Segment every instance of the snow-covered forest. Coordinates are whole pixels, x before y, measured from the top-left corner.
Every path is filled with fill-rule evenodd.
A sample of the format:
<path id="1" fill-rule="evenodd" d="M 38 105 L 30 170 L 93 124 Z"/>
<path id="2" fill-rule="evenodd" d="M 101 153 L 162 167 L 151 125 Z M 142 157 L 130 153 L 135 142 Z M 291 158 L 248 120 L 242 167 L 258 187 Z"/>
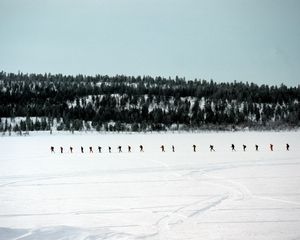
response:
<path id="1" fill-rule="evenodd" d="M 11 132 L 45 131 L 61 130 L 74 131 L 86 130 L 109 131 L 145 131 L 209 129 L 220 130 L 245 129 L 282 129 L 299 127 L 300 119 L 300 109 L 299 105 L 300 93 L 300 87 L 257 85 L 253 83 L 243 83 L 239 82 L 227 83 L 217 83 L 212 80 L 188 80 L 177 77 L 175 79 L 158 77 L 154 78 L 149 76 L 138 77 L 124 76 L 86 76 L 82 75 L 72 76 L 45 74 L 17 74 L 0 72 L 0 131 L 4 133 Z"/>

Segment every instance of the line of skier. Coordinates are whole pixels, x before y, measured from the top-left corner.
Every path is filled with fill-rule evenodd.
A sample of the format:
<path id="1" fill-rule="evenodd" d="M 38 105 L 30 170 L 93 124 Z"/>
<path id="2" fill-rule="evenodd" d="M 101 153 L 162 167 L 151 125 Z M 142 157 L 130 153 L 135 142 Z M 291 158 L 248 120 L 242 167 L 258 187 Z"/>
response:
<path id="1" fill-rule="evenodd" d="M 210 145 L 208 149 L 212 152 L 216 152 L 215 151 L 214 145 Z M 193 152 L 197 152 L 197 147 L 196 145 L 192 145 Z M 140 152 L 144 152 L 144 148 L 143 145 L 140 145 L 139 148 Z M 162 145 L 159 147 L 161 148 L 161 152 L 165 152 L 165 147 L 166 146 Z M 89 153 L 93 153 L 93 147 L 89 146 L 88 151 Z M 235 146 L 234 144 L 231 144 L 231 149 L 232 151 L 236 151 Z M 273 151 L 274 149 L 274 145 L 272 144 L 269 145 L 270 151 Z M 130 153 L 132 149 L 133 148 L 129 145 L 128 144 L 127 151 Z M 50 148 L 51 153 L 55 153 L 55 149 L 52 145 Z M 244 143 L 242 146 L 243 151 L 246 151 L 247 147 Z M 287 142 L 286 147 L 286 151 L 289 151 L 290 147 L 290 146 Z M 81 146 L 80 149 L 81 153 L 84 153 L 85 151 L 83 146 Z M 100 146 L 98 146 L 98 152 L 101 153 L 102 153 L 102 147 Z M 122 151 L 122 146 L 118 146 L 118 152 L 121 153 Z M 111 153 L 112 151 L 112 147 L 110 146 L 108 146 L 108 152 Z M 255 150 L 258 151 L 259 151 L 259 147 L 256 143 L 255 145 Z M 69 149 L 70 153 L 73 153 L 73 148 L 71 145 Z M 60 147 L 60 153 L 64 153 L 64 148 L 62 147 Z M 176 146 L 172 145 L 172 152 L 175 152 L 175 147 Z"/>
<path id="2" fill-rule="evenodd" d="M 93 148 L 91 145 L 88 149 L 89 154 L 90 153 L 94 153 Z M 50 149 L 51 153 L 55 153 L 55 149 L 54 146 L 51 146 Z M 144 152 L 144 148 L 143 145 L 140 145 L 139 148 L 140 148 L 140 152 Z M 80 149 L 81 153 L 84 153 L 85 151 L 83 146 L 81 146 Z M 100 146 L 98 146 L 98 152 L 101 153 L 102 153 L 102 147 Z M 120 154 L 122 151 L 122 146 L 118 146 L 118 150 Z M 63 147 L 59 147 L 60 151 L 60 153 L 64 153 L 64 149 Z M 110 146 L 108 146 L 108 150 L 110 154 L 112 151 L 112 147 Z M 73 154 L 73 148 L 71 145 L 69 149 L 71 154 L 72 152 Z M 132 147 L 128 145 L 128 152 L 131 152 Z"/>

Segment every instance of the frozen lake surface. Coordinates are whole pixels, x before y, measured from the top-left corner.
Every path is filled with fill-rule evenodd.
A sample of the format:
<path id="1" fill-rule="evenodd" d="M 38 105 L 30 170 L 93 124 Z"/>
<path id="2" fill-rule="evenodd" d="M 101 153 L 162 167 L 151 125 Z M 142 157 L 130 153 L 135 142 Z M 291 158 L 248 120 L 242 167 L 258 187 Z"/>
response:
<path id="1" fill-rule="evenodd" d="M 151 239 L 155 240 L 184 239 L 194 240 L 205 239 L 267 240 L 300 239 L 300 132 L 244 132 L 222 133 L 102 134 L 36 134 L 24 137 L 0 137 L 0 240 L 59 239 L 93 240 L 98 239 Z M 214 144 L 216 152 L 210 152 L 209 144 Z M 236 145 L 236 152 L 231 152 L 231 143 Z M 118 153 L 118 145 L 122 145 L 123 153 Z M 166 152 L 162 153 L 160 147 L 164 143 Z M 50 153 L 50 146 L 54 146 L 56 153 Z M 290 151 L 285 150 L 286 143 L 290 143 Z M 193 152 L 192 144 L 197 145 L 197 152 Z M 84 146 L 85 154 L 80 153 L 80 146 Z M 144 152 L 138 151 L 141 143 L 144 147 Z M 248 145 L 246 151 L 242 151 L 242 144 Z M 126 152 L 129 144 L 132 148 L 132 153 Z M 65 148 L 62 155 L 59 150 L 60 145 Z M 255 151 L 254 144 L 259 144 L 259 151 Z M 270 151 L 269 144 L 274 144 L 274 151 Z M 93 147 L 94 153 L 89 153 L 89 146 Z M 102 153 L 98 153 L 98 146 L 102 146 Z M 112 146 L 112 153 L 108 153 L 108 146 Z M 68 152 L 71 145 L 74 149 L 73 153 Z M 170 148 L 175 145 L 175 152 Z"/>

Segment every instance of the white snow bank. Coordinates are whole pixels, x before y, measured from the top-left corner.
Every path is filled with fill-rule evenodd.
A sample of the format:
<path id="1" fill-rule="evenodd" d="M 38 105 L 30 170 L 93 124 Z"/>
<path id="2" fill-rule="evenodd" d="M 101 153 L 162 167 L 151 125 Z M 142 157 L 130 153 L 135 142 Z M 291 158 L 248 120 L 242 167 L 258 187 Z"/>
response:
<path id="1" fill-rule="evenodd" d="M 300 235 L 300 132 L 239 132 L 229 133 L 131 134 L 36 135 L 24 137 L 0 137 L 0 239 L 143 239 L 261 239 L 297 239 Z M 238 152 L 231 152 L 230 146 L 234 142 Z M 216 152 L 209 152 L 209 144 L 214 144 Z M 55 146 L 56 154 L 50 154 L 50 146 Z M 65 154 L 59 154 L 59 146 L 64 146 Z M 285 143 L 291 144 L 290 152 L 285 150 Z M 94 154 L 88 153 L 88 146 L 93 146 Z M 269 151 L 269 143 L 274 144 L 274 152 Z M 139 144 L 144 145 L 144 153 L 139 152 Z M 247 144 L 247 152 L 242 152 L 242 144 Z M 127 153 L 127 145 L 132 145 L 132 153 Z M 192 151 L 192 144 L 197 145 L 197 153 Z M 123 146 L 123 153 L 118 153 L 118 145 Z M 69 153 L 69 146 L 74 146 L 74 154 Z M 254 148 L 255 143 L 261 147 L 257 153 Z M 85 154 L 80 153 L 80 146 L 85 147 Z M 102 153 L 97 153 L 97 146 L 102 146 Z M 166 152 L 162 153 L 160 147 L 165 144 Z M 171 152 L 171 145 L 175 145 L 176 153 Z M 108 146 L 112 146 L 112 154 L 108 153 Z"/>

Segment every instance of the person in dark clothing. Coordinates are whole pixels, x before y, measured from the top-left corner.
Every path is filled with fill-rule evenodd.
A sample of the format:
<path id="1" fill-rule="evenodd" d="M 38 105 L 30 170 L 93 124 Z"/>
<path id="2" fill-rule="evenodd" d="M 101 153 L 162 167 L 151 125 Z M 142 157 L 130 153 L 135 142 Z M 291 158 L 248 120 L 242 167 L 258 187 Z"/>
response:
<path id="1" fill-rule="evenodd" d="M 193 151 L 196 152 L 196 145 L 193 145 Z"/>
<path id="2" fill-rule="evenodd" d="M 255 150 L 258 151 L 259 146 L 257 145 L 255 145 Z"/>
<path id="3" fill-rule="evenodd" d="M 60 152 L 63 153 L 63 147 L 60 147 Z"/>
<path id="4" fill-rule="evenodd" d="M 270 144 L 270 150 L 273 151 L 273 144 Z"/>
<path id="5" fill-rule="evenodd" d="M 235 149 L 235 145 L 233 144 L 231 144 L 231 147 L 232 151 L 237 151 Z"/>
<path id="6" fill-rule="evenodd" d="M 286 150 L 289 151 L 289 147 L 290 147 L 288 143 L 286 145 Z"/>
<path id="7" fill-rule="evenodd" d="M 122 151 L 122 147 L 120 146 L 118 146 L 119 152 L 120 154 Z"/>
<path id="8" fill-rule="evenodd" d="M 173 144 L 172 147 L 172 152 L 175 152 L 175 148 Z"/>
<path id="9" fill-rule="evenodd" d="M 52 145 L 50 148 L 51 149 L 51 153 L 55 153 L 54 148 Z"/>
<path id="10" fill-rule="evenodd" d="M 162 152 L 165 152 L 164 145 L 161 145 L 161 148 Z"/>
<path id="11" fill-rule="evenodd" d="M 140 152 L 144 152 L 143 145 L 140 145 Z"/>
<path id="12" fill-rule="evenodd" d="M 89 148 L 89 152 L 92 153 L 93 153 L 93 150 L 91 146 Z"/>
<path id="13" fill-rule="evenodd" d="M 109 153 L 111 153 L 111 147 L 109 145 L 108 150 L 109 148 Z"/>
<path id="14" fill-rule="evenodd" d="M 73 153 L 73 148 L 74 147 L 70 146 L 70 152 Z"/>
<path id="15" fill-rule="evenodd" d="M 248 146 L 244 145 L 243 146 L 243 151 L 246 151 L 246 147 Z"/>
<path id="16" fill-rule="evenodd" d="M 210 152 L 215 151 L 214 146 L 212 145 L 210 145 L 210 151 L 212 151 Z"/>
<path id="17" fill-rule="evenodd" d="M 81 145 L 81 153 L 84 153 L 84 149 Z"/>
<path id="18" fill-rule="evenodd" d="M 131 152 L 131 146 L 128 145 L 128 152 Z"/>
<path id="19" fill-rule="evenodd" d="M 101 153 L 101 147 L 99 145 L 98 148 L 99 153 Z"/>

